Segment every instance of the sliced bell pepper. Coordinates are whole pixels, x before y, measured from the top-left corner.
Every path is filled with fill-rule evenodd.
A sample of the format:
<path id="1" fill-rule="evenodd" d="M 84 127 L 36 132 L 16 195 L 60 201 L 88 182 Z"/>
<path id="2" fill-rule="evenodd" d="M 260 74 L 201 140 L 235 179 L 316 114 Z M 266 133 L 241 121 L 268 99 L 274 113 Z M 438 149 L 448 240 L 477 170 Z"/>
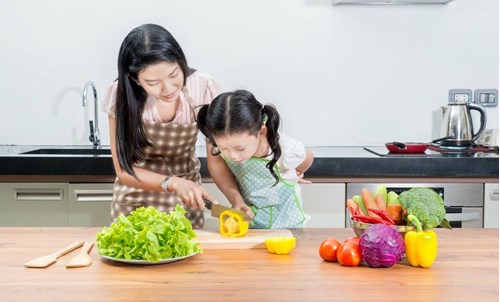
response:
<path id="1" fill-rule="evenodd" d="M 245 221 L 239 213 L 236 213 L 229 210 L 225 210 L 220 214 L 219 219 L 219 226 L 220 234 L 224 236 L 231 237 L 240 237 L 244 236 L 247 232 L 249 227 L 248 222 Z"/>
<path id="2" fill-rule="evenodd" d="M 416 216 L 410 214 L 405 218 L 416 226 L 417 231 L 410 231 L 405 234 L 405 246 L 406 256 L 411 266 L 418 266 L 426 268 L 431 266 L 434 262 L 437 256 L 437 237 L 434 231 L 430 230 L 423 230 L 420 222 Z"/>

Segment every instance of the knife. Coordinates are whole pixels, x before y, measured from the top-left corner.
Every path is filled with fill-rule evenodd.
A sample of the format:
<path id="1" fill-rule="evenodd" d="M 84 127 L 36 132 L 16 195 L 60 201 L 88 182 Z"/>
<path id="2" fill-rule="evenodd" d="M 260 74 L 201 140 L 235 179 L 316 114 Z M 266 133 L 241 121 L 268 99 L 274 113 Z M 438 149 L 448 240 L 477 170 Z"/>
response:
<path id="1" fill-rule="evenodd" d="M 204 199 L 205 207 L 210 210 L 211 210 L 211 216 L 213 217 L 220 218 L 220 214 L 224 211 L 228 210 L 232 212 L 241 215 L 242 219 L 248 222 L 252 221 L 252 218 L 246 213 L 240 210 L 235 209 L 219 204 L 214 204 L 209 201 Z"/>

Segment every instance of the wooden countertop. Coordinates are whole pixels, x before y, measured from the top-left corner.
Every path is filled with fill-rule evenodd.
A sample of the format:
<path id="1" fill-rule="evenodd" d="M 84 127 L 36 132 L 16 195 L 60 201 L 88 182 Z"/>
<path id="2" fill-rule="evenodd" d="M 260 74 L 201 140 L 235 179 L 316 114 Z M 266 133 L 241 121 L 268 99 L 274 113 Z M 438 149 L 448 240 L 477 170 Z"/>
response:
<path id="1" fill-rule="evenodd" d="M 399 301 L 499 301 L 499 229 L 457 229 L 451 230 L 437 229 L 439 250 L 437 259 L 433 266 L 427 269 L 410 267 L 405 260 L 390 268 L 348 267 L 322 261 L 318 254 L 318 247 L 323 240 L 331 236 L 341 240 L 354 235 L 352 229 L 323 229 L 307 228 L 298 234 L 297 248 L 288 255 L 269 254 L 266 249 L 228 250 L 205 249 L 203 253 L 187 259 L 167 264 L 141 266 L 118 263 L 102 259 L 98 254 L 96 245 L 91 252 L 93 263 L 90 267 L 67 269 L 65 264 L 79 249 L 59 258 L 58 262 L 44 269 L 25 268 L 23 264 L 33 258 L 51 253 L 76 240 L 94 241 L 99 228 L 0 228 L 0 301 L 199 301 L 360 301 L 364 300 Z"/>

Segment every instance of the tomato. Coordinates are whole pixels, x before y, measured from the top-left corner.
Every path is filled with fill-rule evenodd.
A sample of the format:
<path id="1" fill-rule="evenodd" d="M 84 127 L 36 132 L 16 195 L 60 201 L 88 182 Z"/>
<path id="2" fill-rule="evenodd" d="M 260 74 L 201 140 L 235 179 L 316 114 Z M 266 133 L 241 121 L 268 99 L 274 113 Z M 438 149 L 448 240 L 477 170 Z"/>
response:
<path id="1" fill-rule="evenodd" d="M 349 242 L 353 242 L 359 245 L 360 241 L 360 237 L 354 236 L 352 237 L 347 238 L 342 242 L 344 243 Z"/>
<path id="2" fill-rule="evenodd" d="M 322 259 L 326 261 L 332 262 L 336 262 L 337 260 L 337 252 L 339 248 L 341 245 L 339 241 L 338 241 L 334 238 L 331 238 L 324 240 L 321 244 L 319 248 L 319 254 Z"/>
<path id="3" fill-rule="evenodd" d="M 352 239 L 354 240 L 345 240 L 343 244 L 339 248 L 337 252 L 337 259 L 340 264 L 344 266 L 359 266 L 362 260 L 361 251 L 359 245 L 359 237 L 358 240 Z"/>

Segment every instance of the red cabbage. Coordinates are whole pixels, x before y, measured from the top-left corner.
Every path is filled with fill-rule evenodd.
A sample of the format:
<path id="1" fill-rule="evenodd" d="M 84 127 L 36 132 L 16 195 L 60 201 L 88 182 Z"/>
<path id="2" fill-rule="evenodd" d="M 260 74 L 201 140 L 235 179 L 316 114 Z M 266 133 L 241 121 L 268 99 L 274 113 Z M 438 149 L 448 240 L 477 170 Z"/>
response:
<path id="1" fill-rule="evenodd" d="M 362 255 L 362 259 L 371 267 L 391 267 L 397 262 L 401 260 L 405 252 L 404 244 L 404 240 L 401 234 L 395 229 L 389 226 L 382 224 L 374 224 L 366 229 L 360 238 L 360 247 Z"/>

